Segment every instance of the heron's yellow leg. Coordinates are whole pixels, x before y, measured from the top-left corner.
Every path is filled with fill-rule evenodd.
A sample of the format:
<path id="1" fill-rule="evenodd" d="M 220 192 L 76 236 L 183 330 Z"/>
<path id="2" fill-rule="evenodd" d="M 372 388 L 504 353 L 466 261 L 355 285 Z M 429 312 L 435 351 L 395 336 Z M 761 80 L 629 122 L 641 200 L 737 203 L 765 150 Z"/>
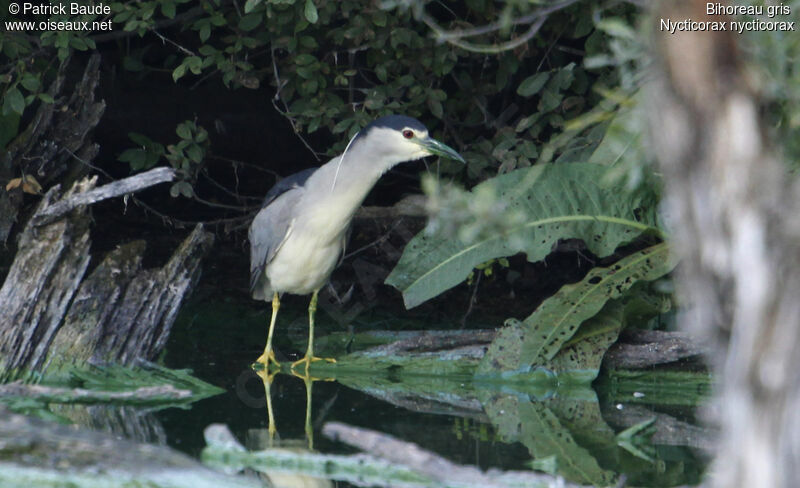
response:
<path id="1" fill-rule="evenodd" d="M 309 335 L 307 351 L 305 357 L 291 364 L 292 371 L 298 364 L 305 363 L 306 376 L 308 374 L 308 370 L 311 362 L 320 361 L 322 360 L 334 363 L 337 362 L 332 358 L 322 358 L 314 357 L 313 352 L 314 326 L 314 318 L 317 307 L 318 294 L 318 290 L 315 290 L 312 295 L 308 310 L 309 314 Z"/>
<path id="2" fill-rule="evenodd" d="M 270 444 L 271 448 L 277 430 L 276 427 L 271 399 L 271 384 L 277 372 L 277 371 L 270 373 L 267 368 L 256 372 L 257 375 L 262 379 L 264 386 L 267 405 L 268 421 L 268 429 Z"/>
<path id="3" fill-rule="evenodd" d="M 280 365 L 275 356 L 272 346 L 272 341 L 274 329 L 279 308 L 280 308 L 280 300 L 277 292 L 275 292 L 272 301 L 272 313 L 268 333 L 267 341 L 264 352 L 255 362 L 263 364 L 268 368 L 271 361 L 276 365 Z"/>

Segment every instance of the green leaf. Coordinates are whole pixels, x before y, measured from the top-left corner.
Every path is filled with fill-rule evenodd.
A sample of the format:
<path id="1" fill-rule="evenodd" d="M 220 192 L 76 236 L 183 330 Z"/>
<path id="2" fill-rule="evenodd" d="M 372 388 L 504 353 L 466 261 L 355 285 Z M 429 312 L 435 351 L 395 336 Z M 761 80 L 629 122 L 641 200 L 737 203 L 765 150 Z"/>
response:
<path id="1" fill-rule="evenodd" d="M 529 97 L 539 92 L 551 76 L 548 72 L 539 72 L 525 79 L 517 88 L 517 94 L 524 97 Z"/>
<path id="2" fill-rule="evenodd" d="M 244 7 L 244 12 L 247 14 L 253 11 L 262 1 L 263 0 L 247 0 Z"/>
<path id="3" fill-rule="evenodd" d="M 385 27 L 387 23 L 387 13 L 382 10 L 377 10 L 372 17 L 373 23 L 377 26 L 381 27 Z"/>
<path id="4" fill-rule="evenodd" d="M 146 147 L 151 145 L 153 141 L 148 137 L 142 134 L 134 132 L 129 132 L 128 137 L 135 143 L 140 146 Z"/>
<path id="5" fill-rule="evenodd" d="M 161 10 L 164 16 L 171 19 L 175 17 L 176 11 L 176 6 L 173 0 L 163 0 L 161 3 Z"/>
<path id="6" fill-rule="evenodd" d="M 539 111 L 544 112 L 549 112 L 554 110 L 560 105 L 563 98 L 557 91 L 548 87 L 542 94 L 537 107 Z"/>
<path id="7" fill-rule="evenodd" d="M 655 463 L 656 454 L 655 449 L 652 443 L 652 437 L 657 430 L 655 424 L 657 417 L 655 416 L 635 424 L 621 432 L 615 437 L 618 445 L 635 456 L 652 463 Z"/>
<path id="8" fill-rule="evenodd" d="M 200 29 L 198 33 L 201 42 L 205 42 L 210 38 L 211 32 L 211 28 L 210 24 L 206 23 Z"/>
<path id="9" fill-rule="evenodd" d="M 625 325 L 625 307 L 617 301 L 611 301 L 596 315 L 581 324 L 578 336 L 564 345 L 552 359 L 543 363 L 542 367 L 556 374 L 562 383 L 566 382 L 584 384 L 589 384 L 596 379 L 605 354 L 610 346 L 615 343 L 621 331 Z M 521 361 L 526 364 L 526 359 L 522 356 Z M 525 337 L 530 337 L 530 331 Z"/>
<path id="10" fill-rule="evenodd" d="M 203 158 L 203 150 L 196 144 L 189 145 L 186 150 L 186 153 L 191 160 L 196 163 L 202 162 Z"/>
<path id="11" fill-rule="evenodd" d="M 608 300 L 619 298 L 634 284 L 640 280 L 650 281 L 662 277 L 674 267 L 675 263 L 669 259 L 669 250 L 666 244 L 662 243 L 635 253 L 606 268 L 595 268 L 580 282 L 562 287 L 555 295 L 548 299 L 523 322 L 529 331 L 523 340 L 521 348 L 521 361 L 536 364 L 542 364 L 554 358 L 564 344 L 570 340 L 583 322 L 597 314 L 605 305 Z"/>
<path id="12" fill-rule="evenodd" d="M 240 19 L 239 24 L 239 28 L 244 31 L 250 31 L 256 28 L 261 22 L 263 18 L 263 14 L 259 13 L 252 13 L 244 16 Z"/>
<path id="13" fill-rule="evenodd" d="M 443 116 L 443 108 L 442 103 L 434 98 L 430 97 L 427 100 L 427 104 L 430 110 L 432 115 L 441 120 Z"/>
<path id="14" fill-rule="evenodd" d="M 580 283 L 563 286 L 555 295 L 546 300 L 523 322 L 513 319 L 508 320 L 505 327 L 499 331 L 476 371 L 476 377 L 485 380 L 493 377 L 514 378 L 518 381 L 533 381 L 557 377 L 558 383 L 589 384 L 596 378 L 606 351 L 617 339 L 619 332 L 631 322 L 645 323 L 653 317 L 669 310 L 671 305 L 667 296 L 652 292 L 641 286 L 631 289 L 638 282 L 655 280 L 672 270 L 676 264 L 669 258 L 667 244 L 659 244 L 625 258 L 610 267 L 593 269 Z"/>
<path id="15" fill-rule="evenodd" d="M 16 113 L 21 115 L 23 113 L 25 106 L 25 102 L 24 97 L 18 88 L 14 87 L 9 89 L 5 96 L 4 105 L 4 113 L 7 113 L 6 106 L 12 111 Z"/>
<path id="16" fill-rule="evenodd" d="M 201 57 L 197 56 L 189 56 L 185 61 L 185 63 L 190 70 L 194 74 L 200 74 L 202 67 L 202 63 L 203 61 Z"/>
<path id="17" fill-rule="evenodd" d="M 619 245 L 632 240 L 643 232 L 657 231 L 656 209 L 649 195 L 624 192 L 620 188 L 603 186 L 602 181 L 607 170 L 604 166 L 582 163 L 538 165 L 514 171 L 483 182 L 472 190 L 473 195 L 485 193 L 494 194 L 505 205 L 506 213 L 515 212 L 520 218 L 501 232 L 480 232 L 465 241 L 441 233 L 428 236 L 424 231 L 409 242 L 399 262 L 385 282 L 402 291 L 406 307 L 411 308 L 462 282 L 477 265 L 499 257 L 507 257 L 520 252 L 526 253 L 529 261 L 534 262 L 545 258 L 559 239 L 575 238 L 582 239 L 593 254 L 602 257 L 611 254 Z"/>
<path id="18" fill-rule="evenodd" d="M 597 22 L 596 27 L 600 30 L 614 37 L 622 38 L 630 40 L 636 40 L 637 36 L 635 31 L 628 22 L 620 18 L 608 18 Z"/>
<path id="19" fill-rule="evenodd" d="M 10 141 L 14 139 L 18 132 L 20 115 L 15 113 L 8 113 L 0 116 L 0 148 L 5 148 Z"/>
<path id="20" fill-rule="evenodd" d="M 520 440 L 529 450 L 536 459 L 555 455 L 558 474 L 568 481 L 582 485 L 599 486 L 614 486 L 617 474 L 610 470 L 603 469 L 598 461 L 589 450 L 579 444 L 580 436 L 574 435 L 544 402 L 529 402 L 519 404 L 519 413 L 521 430 Z M 598 429 L 608 426 L 594 426 Z"/>
<path id="21" fill-rule="evenodd" d="M 182 77 L 183 77 L 186 71 L 186 65 L 182 63 L 182 64 L 178 65 L 173 71 L 172 76 L 174 81 L 176 82 Z"/>
<path id="22" fill-rule="evenodd" d="M 80 51 L 84 51 L 88 49 L 86 42 L 82 38 L 73 36 L 69 38 L 69 45 L 73 48 Z"/>
<path id="23" fill-rule="evenodd" d="M 317 58 L 309 54 L 303 53 L 295 56 L 294 61 L 298 66 L 306 66 L 317 62 Z"/>
<path id="24" fill-rule="evenodd" d="M 314 24 L 318 21 L 318 14 L 317 9 L 315 5 L 312 0 L 306 0 L 304 11 L 304 15 L 306 19 L 309 23 Z"/>
<path id="25" fill-rule="evenodd" d="M 40 93 L 38 96 L 39 99 L 45 103 L 55 103 L 55 100 L 50 94 L 46 93 Z"/>
<path id="26" fill-rule="evenodd" d="M 589 158 L 589 162 L 607 165 L 626 163 L 633 167 L 646 160 L 647 156 L 641 141 L 642 137 L 641 127 L 644 122 L 644 115 L 639 108 L 641 105 L 637 102 L 636 107 L 621 107 L 615 113 L 611 122 L 608 126 L 602 140 Z"/>
<path id="27" fill-rule="evenodd" d="M 127 162 L 132 169 L 141 169 L 145 165 L 147 157 L 147 153 L 143 149 L 139 148 L 131 148 L 124 151 L 119 155 L 117 159 L 121 162 Z"/>
<path id="28" fill-rule="evenodd" d="M 192 137 L 191 129 L 187 121 L 179 124 L 176 128 L 176 133 L 180 138 L 185 139 L 191 139 Z"/>
<path id="29" fill-rule="evenodd" d="M 29 73 L 26 73 L 19 82 L 24 88 L 30 92 L 34 92 L 39 89 L 40 84 L 39 79 L 35 76 Z"/>

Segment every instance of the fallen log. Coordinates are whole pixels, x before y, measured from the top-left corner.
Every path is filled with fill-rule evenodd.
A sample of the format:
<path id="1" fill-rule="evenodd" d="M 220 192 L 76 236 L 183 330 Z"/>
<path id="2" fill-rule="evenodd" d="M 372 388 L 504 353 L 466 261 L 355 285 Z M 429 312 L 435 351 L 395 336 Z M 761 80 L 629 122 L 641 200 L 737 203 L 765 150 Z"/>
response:
<path id="1" fill-rule="evenodd" d="M 645 368 L 678 361 L 707 354 L 709 349 L 687 334 L 682 332 L 655 331 L 635 329 L 629 329 L 622 332 L 618 342 L 612 345 L 606 353 L 603 362 L 604 367 L 614 369 L 634 369 Z"/>
<path id="2" fill-rule="evenodd" d="M 347 341 L 354 344 L 375 342 L 383 339 L 386 343 L 360 351 L 351 356 L 346 356 L 340 360 L 338 367 L 346 367 L 352 359 L 377 358 L 385 365 L 404 366 L 419 360 L 423 355 L 431 359 L 477 362 L 482 358 L 488 346 L 495 338 L 497 331 L 490 329 L 477 329 L 460 331 L 405 331 L 393 334 L 368 332 L 347 337 Z M 607 369 L 638 369 L 671 363 L 697 357 L 707 352 L 707 347 L 686 333 L 680 332 L 654 331 L 631 328 L 623 331 L 620 335 L 619 340 L 610 347 L 604 356 L 603 367 Z M 327 342 L 342 342 L 335 334 L 328 337 Z"/>

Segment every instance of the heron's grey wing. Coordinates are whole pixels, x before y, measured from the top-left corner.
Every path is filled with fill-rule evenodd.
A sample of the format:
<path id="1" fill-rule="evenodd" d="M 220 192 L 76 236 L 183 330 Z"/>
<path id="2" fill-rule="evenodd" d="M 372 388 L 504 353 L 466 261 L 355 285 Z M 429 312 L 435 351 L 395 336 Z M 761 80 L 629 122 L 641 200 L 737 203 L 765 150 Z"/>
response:
<path id="1" fill-rule="evenodd" d="M 284 193 L 292 189 L 303 187 L 308 178 L 319 168 L 309 168 L 286 177 L 277 182 L 267 193 L 262 204 L 262 208 L 266 207 L 274 200 Z"/>
<path id="2" fill-rule="evenodd" d="M 266 266 L 274 257 L 288 236 L 293 220 L 292 209 L 296 207 L 302 193 L 302 189 L 292 189 L 275 198 L 270 204 L 260 210 L 251 224 L 248 235 L 250 243 L 250 268 L 251 276 L 250 283 L 251 293 L 255 298 L 267 300 L 271 298 L 270 284 L 263 282 L 266 278 L 264 271 Z M 262 289 L 267 296 L 260 296 Z"/>
<path id="3" fill-rule="evenodd" d="M 284 178 L 272 187 L 265 197 L 262 207 L 251 224 L 248 235 L 251 248 L 251 274 L 250 287 L 252 296 L 257 299 L 269 299 L 271 294 L 264 272 L 266 265 L 271 261 L 290 232 L 293 216 L 293 212 L 302 194 L 302 187 L 316 168 L 311 168 Z"/>

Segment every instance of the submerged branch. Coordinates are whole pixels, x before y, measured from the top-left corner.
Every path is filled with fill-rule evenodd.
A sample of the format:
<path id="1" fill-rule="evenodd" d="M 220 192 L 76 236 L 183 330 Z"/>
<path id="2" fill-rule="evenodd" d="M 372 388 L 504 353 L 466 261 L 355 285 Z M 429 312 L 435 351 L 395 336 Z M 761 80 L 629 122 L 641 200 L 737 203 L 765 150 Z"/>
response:
<path id="1" fill-rule="evenodd" d="M 367 429 L 355 427 L 336 422 L 328 422 L 323 428 L 323 434 L 331 439 L 340 441 L 394 463 L 401 464 L 434 480 L 445 486 L 511 487 L 516 486 L 541 487 L 571 487 L 578 486 L 551 476 L 529 472 L 503 472 L 496 470 L 482 471 L 474 466 L 458 465 L 430 451 L 423 449 L 416 444 L 400 440 L 386 434 Z"/>
<path id="2" fill-rule="evenodd" d="M 32 398 L 43 401 L 59 403 L 91 403 L 106 402 L 139 403 L 152 401 L 179 400 L 189 399 L 194 395 L 191 390 L 179 389 L 170 384 L 141 387 L 127 391 L 102 391 L 77 388 L 50 387 L 41 385 L 28 384 L 18 381 L 8 384 L 0 385 L 0 398 L 7 397 L 19 397 Z"/>

